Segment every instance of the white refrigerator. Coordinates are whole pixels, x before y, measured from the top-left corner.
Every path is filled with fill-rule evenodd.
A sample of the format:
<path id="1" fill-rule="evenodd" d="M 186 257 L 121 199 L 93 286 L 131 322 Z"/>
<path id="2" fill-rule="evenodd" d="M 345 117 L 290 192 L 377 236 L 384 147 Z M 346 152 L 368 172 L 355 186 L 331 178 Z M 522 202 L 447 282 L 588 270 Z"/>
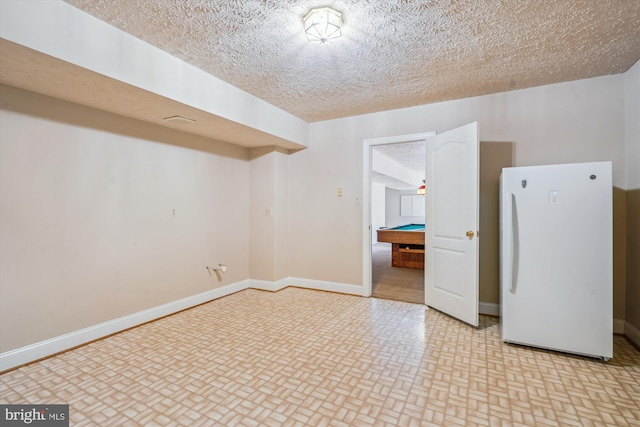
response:
<path id="1" fill-rule="evenodd" d="M 503 341 L 511 343 L 606 359 L 613 357 L 612 266 L 612 191 L 611 161 L 568 164 L 504 168 L 500 178 L 500 238 L 501 324 Z"/>

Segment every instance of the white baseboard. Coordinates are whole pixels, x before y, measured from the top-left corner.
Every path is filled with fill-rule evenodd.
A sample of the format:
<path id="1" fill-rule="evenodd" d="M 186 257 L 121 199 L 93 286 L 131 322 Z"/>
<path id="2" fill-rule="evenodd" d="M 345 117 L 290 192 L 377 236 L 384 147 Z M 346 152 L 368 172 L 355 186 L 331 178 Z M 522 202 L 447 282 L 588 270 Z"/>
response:
<path id="1" fill-rule="evenodd" d="M 289 286 L 290 278 L 286 278 L 278 281 L 272 281 L 258 280 L 252 279 L 248 280 L 248 287 L 255 289 L 276 292 Z"/>
<path id="2" fill-rule="evenodd" d="M 625 322 L 624 327 L 624 335 L 637 346 L 640 347 L 640 330 L 636 328 L 628 322 Z"/>
<path id="3" fill-rule="evenodd" d="M 0 372 L 8 370 L 64 351 L 159 318 L 250 288 L 276 292 L 289 286 L 361 296 L 364 288 L 358 285 L 291 277 L 275 281 L 267 281 L 250 279 L 228 285 L 129 315 L 13 350 L 5 352 L 0 354 Z M 614 319 L 614 333 L 623 334 L 640 347 L 640 331 L 624 320 Z M 500 305 L 495 303 L 479 302 L 479 313 L 496 316 L 500 316 Z"/>
<path id="4" fill-rule="evenodd" d="M 8 370 L 52 355 L 107 336 L 183 310 L 248 288 L 248 281 L 242 281 L 205 292 L 115 319 L 59 336 L 6 352 L 0 354 L 0 372 Z"/>
<path id="5" fill-rule="evenodd" d="M 500 316 L 500 305 L 498 304 L 479 301 L 479 313 L 481 314 L 495 316 Z"/>
<path id="6" fill-rule="evenodd" d="M 625 334 L 625 320 L 621 319 L 613 319 L 613 333 L 621 335 Z"/>
<path id="7" fill-rule="evenodd" d="M 290 286 L 349 294 L 362 295 L 362 286 L 347 284 L 295 278 L 287 278 L 277 281 L 267 281 L 250 279 L 228 285 L 205 292 L 115 319 L 76 331 L 5 352 L 0 354 L 0 373 L 19 366 L 39 360 L 107 336 L 192 307 L 213 300 L 250 288 L 276 292 Z"/>
<path id="8" fill-rule="evenodd" d="M 362 296 L 363 290 L 363 286 L 350 284 L 341 283 L 299 278 L 289 278 L 289 286 L 318 290 L 354 295 Z"/>

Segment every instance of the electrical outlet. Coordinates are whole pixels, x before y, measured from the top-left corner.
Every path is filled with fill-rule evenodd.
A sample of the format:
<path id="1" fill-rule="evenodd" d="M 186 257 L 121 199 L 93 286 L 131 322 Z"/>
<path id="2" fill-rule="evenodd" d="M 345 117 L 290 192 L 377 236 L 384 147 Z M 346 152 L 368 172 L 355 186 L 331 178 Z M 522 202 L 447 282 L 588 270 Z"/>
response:
<path id="1" fill-rule="evenodd" d="M 337 191 L 337 195 L 338 197 L 342 197 L 343 195 L 343 189 L 340 187 L 338 187 Z"/>
<path id="2" fill-rule="evenodd" d="M 177 216 L 176 209 L 172 209 L 170 214 L 170 218 L 174 219 L 178 217 Z"/>

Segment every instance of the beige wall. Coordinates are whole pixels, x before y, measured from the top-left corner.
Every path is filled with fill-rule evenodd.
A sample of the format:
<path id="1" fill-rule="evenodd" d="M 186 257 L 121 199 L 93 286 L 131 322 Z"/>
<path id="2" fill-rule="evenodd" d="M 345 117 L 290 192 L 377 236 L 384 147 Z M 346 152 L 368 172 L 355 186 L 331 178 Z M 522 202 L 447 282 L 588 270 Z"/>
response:
<path id="1" fill-rule="evenodd" d="M 275 174 L 274 154 L 271 148 L 249 150 L 251 160 L 249 193 L 250 197 L 250 217 L 249 232 L 251 240 L 250 250 L 250 271 L 253 272 L 252 278 L 263 280 L 274 280 L 275 276 L 274 266 L 275 250 L 273 246 L 276 230 L 273 216 L 269 217 L 265 212 L 267 208 L 274 210 L 275 192 L 274 174 Z"/>
<path id="2" fill-rule="evenodd" d="M 249 278 L 249 193 L 249 167 L 247 150 L 109 114 L 2 85 L 0 89 L 0 290 L 0 353 Z M 205 267 L 222 262 L 230 268 L 221 279 L 209 275 Z M 173 208 L 177 218 L 170 218 Z"/>
<path id="3" fill-rule="evenodd" d="M 626 245 L 626 321 L 635 328 L 636 338 L 640 340 L 640 60 L 625 74 L 626 92 L 626 106 L 625 110 L 626 116 L 626 157 L 627 161 L 626 202 L 627 209 L 626 214 L 626 234 L 627 238 Z"/>
<path id="4" fill-rule="evenodd" d="M 288 263 L 289 259 L 288 247 L 289 241 L 289 178 L 288 153 L 273 147 L 257 148 L 250 150 L 250 186 L 249 190 L 250 198 L 250 266 L 251 278 L 257 280 L 276 281 L 288 277 L 289 273 Z"/>
<path id="5" fill-rule="evenodd" d="M 625 188 L 625 75 L 616 75 L 585 80 L 421 106 L 311 124 L 309 148 L 291 155 L 291 209 L 292 231 L 290 250 L 291 276 L 356 284 L 362 284 L 362 207 L 357 198 L 362 195 L 363 173 L 363 139 L 435 131 L 439 132 L 478 120 L 481 141 L 511 142 L 514 166 L 608 160 L 613 162 L 614 185 Z M 480 299 L 485 302 L 497 302 L 496 258 L 482 254 Z M 344 188 L 344 197 L 337 198 L 334 191 L 337 186 Z M 490 239 L 481 231 L 481 240 L 488 244 Z M 495 217 L 490 219 L 495 227 Z M 623 284 L 615 289 L 625 289 Z"/>
<path id="6" fill-rule="evenodd" d="M 390 188 L 385 188 L 385 193 L 384 216 L 385 220 L 381 227 L 392 227 L 403 225 L 410 223 L 424 223 L 425 219 L 424 215 L 422 216 L 401 216 L 401 195 L 407 195 L 416 196 L 417 185 L 415 189 L 409 190 L 398 190 Z M 424 204 L 424 196 L 420 200 L 421 204 Z M 375 231 L 380 227 L 372 227 Z M 373 215 L 373 207 L 372 209 L 372 217 Z"/>
<path id="7" fill-rule="evenodd" d="M 502 168 L 513 166 L 513 144 L 509 142 L 488 142 L 480 141 L 480 172 L 480 219 L 479 252 L 479 300 L 485 302 L 499 304 L 500 300 L 499 290 L 500 270 L 499 258 L 500 254 L 499 223 L 499 180 Z"/>
<path id="8" fill-rule="evenodd" d="M 0 28 L 4 38 L 148 90 L 301 143 L 310 147 L 290 156 L 276 150 L 248 154 L 248 150 L 1 86 L 0 92 L 0 353 L 251 277 L 266 280 L 297 277 L 353 284 L 362 283 L 362 139 L 450 129 L 477 120 L 482 141 L 511 141 L 513 165 L 525 165 L 606 160 L 613 160 L 614 202 L 614 314 L 640 330 L 640 62 L 624 75 L 610 76 L 308 124 L 220 82 L 61 2 L 12 2 Z M 495 215 L 494 173 L 483 181 L 481 208 L 481 301 L 497 302 Z M 131 45 L 134 53 L 145 51 L 146 63 L 117 61 Z M 227 264 L 230 270 L 219 278 L 208 275 L 204 265 Z M 95 45 L 84 42 L 86 33 L 104 45 L 119 46 L 95 56 Z M 481 172 L 499 169 L 498 158 L 482 159 Z M 263 214 L 266 207 L 273 207 L 273 218 Z M 343 197 L 336 197 L 337 186 L 343 188 Z M 175 80 L 174 75 L 188 75 L 192 78 Z"/>
<path id="9" fill-rule="evenodd" d="M 626 313 L 626 294 L 627 272 L 626 270 L 628 254 L 627 247 L 628 234 L 627 219 L 627 191 L 618 187 L 614 187 L 612 192 L 613 204 L 613 290 L 613 311 L 615 319 L 625 319 Z"/>
<path id="10" fill-rule="evenodd" d="M 499 304 L 500 300 L 499 289 L 496 285 L 499 281 L 499 178 L 502 168 L 513 166 L 513 144 L 508 142 L 488 142 L 480 141 L 480 209 L 479 272 L 480 301 Z M 614 290 L 613 311 L 615 319 L 625 319 L 625 314 L 627 242 L 627 192 L 618 188 L 614 187 L 613 192 L 613 208 L 614 222 L 613 226 Z"/>
<path id="11" fill-rule="evenodd" d="M 7 87 L 1 87 L 0 134 L 0 314 L 0 353 L 248 278 L 275 281 L 288 276 L 359 285 L 362 281 L 362 140 L 368 138 L 444 130 L 478 120 L 480 131 L 481 142 L 481 301 L 498 302 L 497 261 L 497 212 L 496 187 L 501 166 L 606 160 L 613 160 L 615 186 L 626 189 L 626 154 L 636 146 L 625 127 L 625 76 L 618 75 L 310 124 L 310 148 L 289 155 L 275 149 L 249 150 L 178 132 Z M 627 191 L 616 195 L 615 229 L 627 257 L 622 259 L 617 244 L 616 265 L 626 267 L 616 277 L 613 317 L 625 316 L 638 326 L 638 256 L 640 252 L 637 192 Z M 226 263 L 230 270 L 220 278 L 209 276 L 204 266 Z M 273 208 L 273 218 L 264 215 L 267 207 Z M 336 188 L 343 188 L 343 197 L 336 197 Z M 176 209 L 176 218 L 170 218 L 171 209 Z"/>
<path id="12" fill-rule="evenodd" d="M 636 330 L 640 331 L 640 188 L 627 192 L 627 248 L 626 293 L 626 309 L 625 318 Z"/>

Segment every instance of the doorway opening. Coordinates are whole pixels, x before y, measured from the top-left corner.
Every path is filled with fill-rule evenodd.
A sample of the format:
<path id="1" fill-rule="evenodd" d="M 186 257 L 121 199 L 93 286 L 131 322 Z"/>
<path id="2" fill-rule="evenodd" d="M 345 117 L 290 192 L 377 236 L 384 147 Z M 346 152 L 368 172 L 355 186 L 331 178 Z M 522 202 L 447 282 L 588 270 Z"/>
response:
<path id="1" fill-rule="evenodd" d="M 424 236 L 425 284 L 425 305 L 441 311 L 473 326 L 478 326 L 479 286 L 479 247 L 478 243 L 479 217 L 479 149 L 478 122 L 473 122 L 438 134 L 432 133 L 409 137 L 392 137 L 373 140 L 364 140 L 364 172 L 363 199 L 365 203 L 363 213 L 363 295 L 371 296 L 371 258 L 370 247 L 374 230 L 371 219 L 371 196 L 374 146 L 379 145 L 406 142 L 425 141 L 425 172 L 426 188 L 425 209 L 426 219 Z"/>
<path id="2" fill-rule="evenodd" d="M 425 155 L 426 137 L 435 135 L 435 131 L 423 133 L 385 138 L 368 139 L 364 141 L 364 165 L 363 200 L 364 204 L 363 257 L 363 269 L 364 295 L 415 303 L 424 304 L 424 240 L 425 206 L 424 196 L 418 194 L 418 188 L 424 183 L 426 162 Z M 411 230 L 400 234 L 401 238 L 383 236 L 378 237 L 380 229 L 395 229 L 402 226 L 408 226 Z M 421 232 L 421 241 L 415 236 Z M 409 236 L 407 241 L 405 235 Z"/>

